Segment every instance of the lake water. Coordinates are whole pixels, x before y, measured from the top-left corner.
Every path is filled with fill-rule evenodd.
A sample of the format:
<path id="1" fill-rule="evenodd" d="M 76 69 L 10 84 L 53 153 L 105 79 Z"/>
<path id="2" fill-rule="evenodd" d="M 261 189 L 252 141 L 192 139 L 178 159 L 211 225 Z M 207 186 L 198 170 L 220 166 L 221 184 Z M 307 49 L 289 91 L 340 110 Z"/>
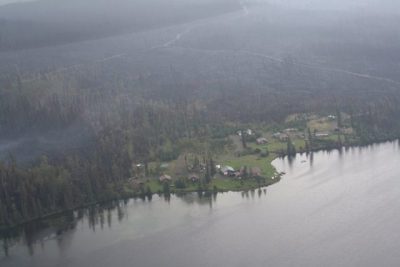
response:
<path id="1" fill-rule="evenodd" d="M 173 267 L 200 266 L 400 266 L 400 147 L 397 141 L 362 148 L 353 148 L 341 151 L 315 153 L 311 156 L 299 155 L 294 160 L 278 159 L 274 163 L 278 170 L 287 172 L 281 182 L 264 190 L 244 193 L 226 193 L 215 196 L 199 198 L 196 194 L 180 197 L 172 196 L 169 201 L 157 196 L 150 201 L 134 200 L 105 208 L 98 207 L 75 212 L 46 224 L 37 223 L 26 228 L 20 238 L 10 238 L 5 245 L 8 256 L 0 253 L 0 267 L 17 266 L 99 266 L 136 266 L 140 267 L 169 266 Z"/>

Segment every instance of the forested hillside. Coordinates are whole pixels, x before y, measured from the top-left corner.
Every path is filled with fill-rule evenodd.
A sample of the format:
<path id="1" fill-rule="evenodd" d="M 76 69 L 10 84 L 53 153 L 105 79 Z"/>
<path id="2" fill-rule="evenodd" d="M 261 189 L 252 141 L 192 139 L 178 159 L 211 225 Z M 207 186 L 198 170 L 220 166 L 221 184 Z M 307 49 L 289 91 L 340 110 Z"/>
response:
<path id="1" fill-rule="evenodd" d="M 395 16 L 382 20 L 368 13 L 382 28 L 361 31 L 372 25 L 357 17 L 351 22 L 358 21 L 353 27 L 343 28 L 343 18 L 349 18 L 347 12 L 331 11 L 312 17 L 320 23 L 311 23 L 308 11 L 278 7 L 258 1 L 239 2 L 231 1 L 203 2 L 179 1 L 154 8 L 153 1 L 125 5 L 119 0 L 115 4 L 126 8 L 124 13 L 110 11 L 103 19 L 102 1 L 97 7 L 90 1 L 67 1 L 55 6 L 52 0 L 6 6 L 0 10 L 0 70 L 0 158 L 0 226 L 13 225 L 27 220 L 90 203 L 128 196 L 124 188 L 127 180 L 137 175 L 136 164 L 144 164 L 147 176 L 158 176 L 147 169 L 149 164 L 173 161 L 188 150 L 212 158 L 215 148 L 226 145 L 228 137 L 247 125 L 281 125 L 291 114 L 348 114 L 355 133 L 354 145 L 400 138 L 400 81 L 398 77 L 398 46 L 400 38 L 391 24 L 400 20 Z M 96 7 L 92 13 L 87 10 L 92 5 Z M 81 8 L 82 14 L 74 11 Z"/>

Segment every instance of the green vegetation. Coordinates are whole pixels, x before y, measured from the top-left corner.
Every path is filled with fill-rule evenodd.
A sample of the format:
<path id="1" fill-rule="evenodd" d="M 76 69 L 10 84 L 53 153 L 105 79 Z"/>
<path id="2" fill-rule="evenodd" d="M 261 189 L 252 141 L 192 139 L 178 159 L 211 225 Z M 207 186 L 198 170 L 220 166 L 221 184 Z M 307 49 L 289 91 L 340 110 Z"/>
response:
<path id="1" fill-rule="evenodd" d="M 267 158 L 263 158 L 258 155 L 245 155 L 247 156 L 235 157 L 230 157 L 228 156 L 223 159 L 224 164 L 227 165 L 234 167 L 236 169 L 241 169 L 239 168 L 243 166 L 252 167 L 260 167 L 263 176 L 268 177 L 273 177 L 276 171 L 274 167 L 273 167 L 271 163 L 274 158 L 273 154 Z"/>
<path id="2" fill-rule="evenodd" d="M 147 198 L 156 192 L 237 190 L 261 184 L 269 184 L 275 174 L 271 162 L 275 157 L 319 150 L 395 139 L 400 137 L 400 97 L 398 67 L 398 40 L 393 15 L 387 20 L 373 13 L 368 19 L 356 17 L 349 20 L 348 12 L 335 12 L 335 16 L 317 16 L 316 27 L 310 27 L 308 10 L 283 9 L 274 13 L 269 5 L 257 5 L 259 19 L 237 20 L 228 23 L 195 23 L 189 27 L 181 23 L 240 10 L 240 1 L 224 0 L 184 0 L 172 5 L 169 1 L 123 1 L 110 10 L 106 1 L 87 0 L 83 1 L 57 1 L 57 6 L 44 1 L 5 7 L 0 16 L 0 49 L 2 53 L 0 84 L 0 225 L 7 226 L 88 204 L 135 196 Z M 222 177 L 215 165 L 232 166 L 235 172 Z M 171 175 L 170 187 L 158 181 L 162 174 Z M 349 22 L 353 27 L 343 27 L 343 21 Z M 260 138 L 266 138 L 268 143 L 256 142 Z M 136 38 L 125 35 L 137 31 Z"/>
<path id="3" fill-rule="evenodd" d="M 360 109 L 357 114 L 341 112 L 339 124 L 336 106 L 332 116 L 303 113 L 289 114 L 285 118 L 283 109 L 277 109 L 280 118 L 266 115 L 260 123 L 252 118 L 251 113 L 242 112 L 239 118 L 230 119 L 227 115 L 222 122 L 215 119 L 217 113 L 194 101 L 178 98 L 170 101 L 136 102 L 130 97 L 122 99 L 111 91 L 94 94 L 64 95 L 64 91 L 50 92 L 44 80 L 41 89 L 32 94 L 32 89 L 18 82 L 11 84 L 17 90 L 4 91 L 0 103 L 1 135 L 6 136 L 17 135 L 30 129 L 34 132 L 52 131 L 62 131 L 73 124 L 78 124 L 82 135 L 87 139 L 85 148 L 67 149 L 54 153 L 45 153 L 40 158 L 21 165 L 13 155 L 0 163 L 0 226 L 4 227 L 93 203 L 131 197 L 151 198 L 154 193 L 170 194 L 178 192 L 244 190 L 269 185 L 279 180 L 271 162 L 275 157 L 287 155 L 293 156 L 297 152 L 309 152 L 321 149 L 333 149 L 342 146 L 354 145 L 400 137 L 400 124 L 395 123 L 397 105 L 370 106 L 366 111 Z M 216 165 L 232 167 L 235 172 L 223 177 L 217 169 Z M 168 174 L 173 178 L 167 185 L 158 181 L 161 174 Z M 87 106 L 92 108 L 92 112 L 84 112 Z M 263 137 L 267 142 L 256 142 Z M 193 174 L 192 181 L 187 178 Z"/>
<path id="4" fill-rule="evenodd" d="M 174 177 L 171 183 L 160 182 L 157 176 L 142 179 L 142 187 L 149 186 L 153 192 L 164 193 L 177 193 L 197 191 L 232 191 L 252 189 L 262 186 L 266 186 L 279 181 L 279 177 L 271 162 L 277 157 L 286 155 L 295 156 L 296 152 L 308 152 L 321 149 L 330 149 L 337 148 L 343 144 L 352 145 L 353 131 L 346 123 L 350 117 L 344 114 L 345 122 L 342 126 L 341 130 L 337 130 L 335 116 L 324 116 L 297 114 L 288 117 L 283 125 L 266 126 L 248 125 L 237 128 L 228 128 L 223 131 L 220 127 L 218 131 L 227 135 L 223 139 L 219 134 L 217 139 L 211 139 L 201 142 L 193 140 L 186 140 L 186 146 L 191 148 L 189 153 L 185 152 L 167 164 L 168 168 L 163 169 L 162 173 L 167 173 Z M 217 170 L 213 170 L 211 175 L 207 170 L 212 165 L 214 169 L 216 163 L 220 166 L 230 166 L 239 173 L 239 177 L 219 174 Z M 191 183 L 187 178 L 190 172 L 197 173 L 199 180 Z M 260 169 L 260 176 L 248 176 L 250 171 L 255 168 Z M 208 153 L 203 150 L 210 151 L 212 146 L 214 149 L 212 154 Z M 210 165 L 204 155 L 208 154 Z M 217 142 L 219 148 L 215 149 Z M 203 169 L 199 168 L 203 163 Z M 141 192 L 137 190 L 133 193 Z"/>
<path id="5" fill-rule="evenodd" d="M 264 178 L 259 182 L 255 179 L 246 179 L 240 180 L 227 178 L 217 177 L 212 179 L 209 184 L 205 184 L 201 182 L 185 182 L 184 188 L 178 188 L 173 184 L 167 183 L 162 183 L 155 179 L 150 179 L 143 184 L 147 187 L 149 187 L 152 192 L 160 194 L 185 193 L 198 191 L 200 187 L 202 191 L 222 192 L 231 191 L 244 191 L 270 185 L 279 181 L 280 178 L 278 177 L 274 179 L 268 179 Z M 134 190 L 127 188 L 127 192 L 130 192 L 132 196 L 136 197 L 140 197 L 140 194 L 136 194 Z M 169 191 L 164 190 L 168 188 Z"/>

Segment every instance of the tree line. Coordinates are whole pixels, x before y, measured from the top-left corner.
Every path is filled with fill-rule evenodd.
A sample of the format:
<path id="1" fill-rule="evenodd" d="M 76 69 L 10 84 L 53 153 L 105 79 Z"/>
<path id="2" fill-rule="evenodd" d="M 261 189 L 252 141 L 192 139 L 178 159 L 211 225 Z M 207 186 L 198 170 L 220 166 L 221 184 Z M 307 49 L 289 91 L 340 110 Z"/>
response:
<path id="1" fill-rule="evenodd" d="M 19 163 L 17 155 L 11 155 L 0 163 L 0 226 L 9 226 L 66 209 L 70 209 L 89 203 L 126 197 L 124 187 L 128 178 L 138 175 L 134 164 L 144 163 L 146 174 L 150 171 L 147 165 L 151 162 L 161 162 L 176 159 L 182 152 L 196 150 L 188 140 L 210 143 L 210 149 L 219 147 L 213 141 L 224 138 L 238 129 L 234 126 L 243 123 L 281 123 L 289 114 L 301 112 L 336 112 L 340 105 L 340 110 L 350 115 L 350 121 L 360 144 L 400 137 L 400 123 L 397 118 L 400 114 L 400 96 L 396 92 L 386 97 L 369 98 L 365 95 L 355 99 L 342 96 L 329 98 L 325 93 L 299 97 L 286 93 L 259 93 L 234 89 L 232 94 L 225 88 L 218 92 L 203 92 L 202 96 L 194 95 L 191 87 L 171 86 L 167 92 L 144 88 L 139 84 L 129 85 L 128 80 L 120 81 L 112 72 L 107 78 L 112 80 L 101 82 L 102 71 L 94 75 L 81 75 L 77 78 L 62 77 L 44 78 L 32 83 L 23 83 L 20 77 L 14 77 L 0 89 L 0 137 L 8 138 L 51 131 L 63 131 L 75 124 L 90 137 L 84 146 L 44 154 L 41 158 L 28 163 Z M 214 173 L 212 157 L 206 156 L 205 180 L 209 180 Z M 293 156 L 297 151 L 289 139 L 286 153 Z M 309 131 L 309 150 L 318 146 Z"/>

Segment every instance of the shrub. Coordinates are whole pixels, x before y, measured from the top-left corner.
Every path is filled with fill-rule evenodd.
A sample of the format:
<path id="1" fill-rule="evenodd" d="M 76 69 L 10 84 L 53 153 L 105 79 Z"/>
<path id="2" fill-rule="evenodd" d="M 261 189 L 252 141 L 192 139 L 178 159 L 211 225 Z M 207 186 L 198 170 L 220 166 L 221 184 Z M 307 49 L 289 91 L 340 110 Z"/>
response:
<path id="1" fill-rule="evenodd" d="M 175 188 L 179 189 L 183 189 L 186 188 L 186 184 L 185 183 L 182 179 L 179 179 L 174 182 Z"/>

